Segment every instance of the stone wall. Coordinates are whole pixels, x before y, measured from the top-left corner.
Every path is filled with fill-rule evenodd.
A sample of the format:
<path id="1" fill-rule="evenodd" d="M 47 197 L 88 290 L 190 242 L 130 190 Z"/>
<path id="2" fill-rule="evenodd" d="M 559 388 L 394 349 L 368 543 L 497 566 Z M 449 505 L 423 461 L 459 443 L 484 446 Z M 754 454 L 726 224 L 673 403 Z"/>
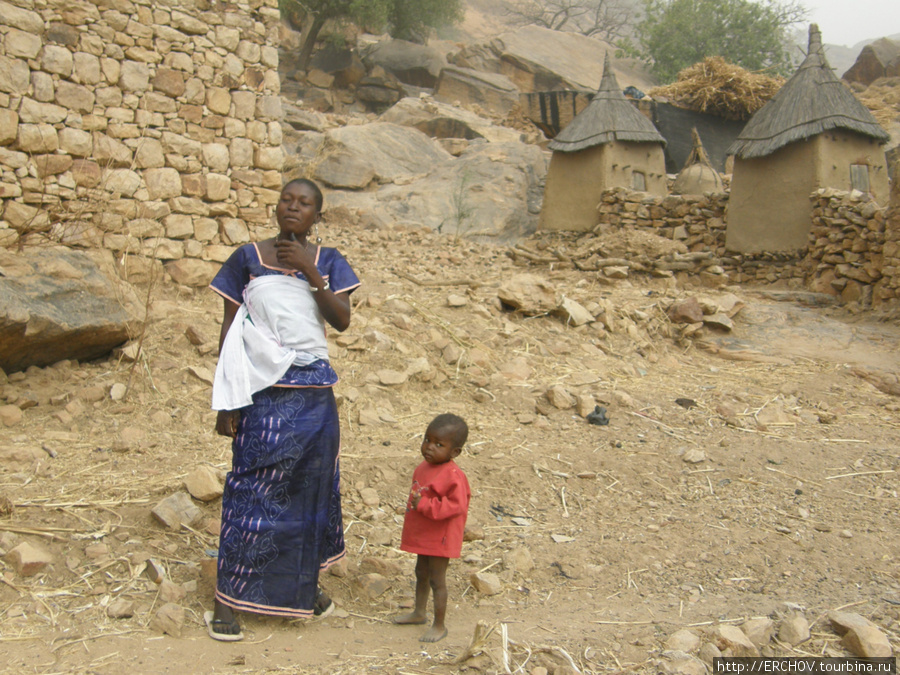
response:
<path id="1" fill-rule="evenodd" d="M 841 297 L 843 302 L 858 302 L 865 307 L 900 298 L 900 191 L 894 185 L 892 218 L 888 218 L 888 211 L 858 192 L 851 193 L 828 189 L 819 190 L 811 195 L 814 205 L 808 249 L 790 253 L 737 255 L 727 251 L 725 245 L 728 193 L 711 193 L 701 196 L 672 195 L 661 197 L 614 188 L 605 192 L 598 207 L 600 223 L 620 227 L 645 229 L 665 238 L 682 241 L 691 253 L 709 252 L 713 257 L 697 258 L 697 272 L 706 267 L 717 266 L 723 269 L 732 283 L 784 284 L 796 288 L 803 287 Z"/>
<path id="2" fill-rule="evenodd" d="M 49 239 L 77 245 L 106 246 L 126 261 L 135 253 L 132 269 L 146 256 L 167 262 L 172 275 L 205 273 L 228 254 L 232 245 L 249 241 L 270 219 L 281 185 L 282 153 L 277 0 L 244 0 L 228 3 L 200 0 L 0 0 L 0 245 L 30 244 Z"/>
<path id="3" fill-rule="evenodd" d="M 820 189 L 811 196 L 814 204 L 807 256 L 803 263 L 810 288 L 816 291 L 840 295 L 843 302 L 858 302 L 866 307 L 897 297 L 896 289 L 890 289 L 884 277 L 884 266 L 897 263 L 897 251 L 893 252 L 892 260 L 885 259 L 885 209 L 858 191 L 848 192 L 831 189 Z"/>

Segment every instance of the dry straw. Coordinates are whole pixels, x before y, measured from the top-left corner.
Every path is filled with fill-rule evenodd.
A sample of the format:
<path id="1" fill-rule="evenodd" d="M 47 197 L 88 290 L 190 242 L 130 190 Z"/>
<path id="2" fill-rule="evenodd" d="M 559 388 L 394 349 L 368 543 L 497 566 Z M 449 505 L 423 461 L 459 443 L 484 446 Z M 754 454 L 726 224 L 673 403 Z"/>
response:
<path id="1" fill-rule="evenodd" d="M 784 83 L 785 79 L 749 71 L 729 63 L 719 56 L 712 56 L 683 70 L 679 74 L 676 82 L 650 90 L 650 95 L 657 98 L 667 98 L 674 104 L 699 112 L 717 115 L 726 119 L 746 120 L 770 100 Z"/>

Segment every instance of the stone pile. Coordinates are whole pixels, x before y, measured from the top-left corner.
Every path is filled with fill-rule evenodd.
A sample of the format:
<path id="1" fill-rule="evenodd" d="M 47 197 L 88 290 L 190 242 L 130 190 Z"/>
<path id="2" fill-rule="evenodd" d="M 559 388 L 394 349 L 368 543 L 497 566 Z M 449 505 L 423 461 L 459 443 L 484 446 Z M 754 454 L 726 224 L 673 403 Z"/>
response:
<path id="1" fill-rule="evenodd" d="M 885 252 L 885 209 L 858 191 L 846 192 L 828 188 L 818 190 L 811 196 L 814 202 L 813 219 L 809 236 L 808 253 L 803 265 L 814 290 L 840 296 L 844 303 L 857 302 L 867 306 L 897 297 L 897 286 L 891 288 L 886 281 L 883 270 L 885 266 L 895 269 L 888 261 L 897 259 L 898 247 L 895 243 Z"/>
<path id="2" fill-rule="evenodd" d="M 0 0 L 0 245 L 9 245 L 26 236 L 29 244 L 48 238 L 70 244 L 107 247 L 126 259 L 134 253 L 169 262 L 174 275 L 209 271 L 231 251 L 230 247 L 256 238 L 254 230 L 268 223 L 281 185 L 283 161 L 277 49 L 279 13 L 276 0 L 251 0 L 208 11 L 158 5 L 147 0 L 111 0 L 100 5 L 28 0 Z"/>

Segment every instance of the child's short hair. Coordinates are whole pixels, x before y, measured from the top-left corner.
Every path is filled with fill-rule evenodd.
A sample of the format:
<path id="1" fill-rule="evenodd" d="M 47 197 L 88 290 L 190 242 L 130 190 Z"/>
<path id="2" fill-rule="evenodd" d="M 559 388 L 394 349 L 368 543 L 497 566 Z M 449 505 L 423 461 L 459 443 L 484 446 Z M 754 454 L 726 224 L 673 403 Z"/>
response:
<path id="1" fill-rule="evenodd" d="M 454 446 L 461 448 L 465 445 L 468 437 L 468 427 L 465 421 L 460 417 L 454 414 L 448 413 L 443 413 L 434 418 L 428 426 L 428 429 L 435 430 L 445 430 L 450 432 Z"/>

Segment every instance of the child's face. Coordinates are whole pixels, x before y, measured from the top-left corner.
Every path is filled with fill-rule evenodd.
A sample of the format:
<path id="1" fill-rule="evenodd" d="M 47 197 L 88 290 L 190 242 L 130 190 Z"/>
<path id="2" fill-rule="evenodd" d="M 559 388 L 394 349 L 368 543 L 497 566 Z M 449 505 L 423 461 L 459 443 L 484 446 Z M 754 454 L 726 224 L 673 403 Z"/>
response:
<path id="1" fill-rule="evenodd" d="M 421 454 L 428 463 L 434 465 L 446 463 L 460 454 L 461 448 L 455 446 L 453 436 L 450 429 L 434 429 L 430 427 L 426 430 L 421 447 Z"/>

